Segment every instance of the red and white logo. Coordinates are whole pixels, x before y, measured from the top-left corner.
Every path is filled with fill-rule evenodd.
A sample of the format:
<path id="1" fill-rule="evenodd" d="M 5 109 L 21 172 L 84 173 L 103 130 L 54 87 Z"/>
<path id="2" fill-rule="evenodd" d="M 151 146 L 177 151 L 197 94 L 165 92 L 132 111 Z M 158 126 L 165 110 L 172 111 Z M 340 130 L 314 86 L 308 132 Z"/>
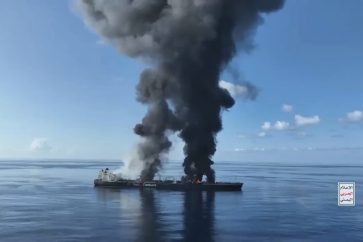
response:
<path id="1" fill-rule="evenodd" d="M 353 182 L 339 182 L 338 185 L 338 205 L 341 206 L 355 206 L 355 183 Z"/>

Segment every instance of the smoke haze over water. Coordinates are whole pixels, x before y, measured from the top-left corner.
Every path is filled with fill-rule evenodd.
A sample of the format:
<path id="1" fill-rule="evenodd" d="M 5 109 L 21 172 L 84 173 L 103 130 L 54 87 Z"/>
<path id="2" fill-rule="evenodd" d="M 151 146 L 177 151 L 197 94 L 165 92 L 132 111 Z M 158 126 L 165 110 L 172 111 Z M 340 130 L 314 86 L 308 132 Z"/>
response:
<path id="1" fill-rule="evenodd" d="M 234 100 L 228 91 L 219 85 L 220 74 L 235 54 L 237 49 L 249 51 L 253 45 L 252 37 L 257 26 L 262 23 L 262 13 L 267 13 L 280 9 L 283 5 L 283 0 L 125 0 L 78 0 L 77 4 L 87 24 L 104 38 L 118 48 L 119 51 L 131 57 L 137 57 L 152 63 L 151 67 L 142 72 L 137 88 L 137 100 L 148 106 L 148 111 L 140 123 L 135 126 L 134 132 L 144 138 L 137 148 L 137 155 L 132 162 L 143 162 L 142 179 L 147 180 L 152 179 L 160 167 L 172 144 L 168 138 L 168 134 L 179 131 L 179 136 L 185 141 L 184 152 L 186 157 L 183 164 L 186 175 L 190 177 L 197 176 L 200 180 L 204 174 L 210 182 L 214 182 L 215 178 L 211 159 L 216 150 L 216 134 L 222 129 L 221 110 L 231 108 L 234 104 Z"/>

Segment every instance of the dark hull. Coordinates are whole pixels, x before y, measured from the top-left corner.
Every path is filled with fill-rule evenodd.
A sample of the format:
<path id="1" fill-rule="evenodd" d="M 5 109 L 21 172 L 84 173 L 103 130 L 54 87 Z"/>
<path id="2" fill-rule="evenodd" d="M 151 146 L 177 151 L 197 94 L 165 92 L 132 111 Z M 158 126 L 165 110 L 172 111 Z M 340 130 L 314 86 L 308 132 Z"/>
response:
<path id="1" fill-rule="evenodd" d="M 100 179 L 95 179 L 93 184 L 97 187 L 123 188 L 128 189 L 126 188 L 149 189 L 168 190 L 181 191 L 189 191 L 193 190 L 202 191 L 241 191 L 243 183 L 231 183 L 227 182 L 207 183 L 194 184 L 194 183 L 173 182 L 155 181 L 147 182 L 143 183 L 137 182 L 133 180 L 109 181 L 110 182 L 99 180 Z"/>

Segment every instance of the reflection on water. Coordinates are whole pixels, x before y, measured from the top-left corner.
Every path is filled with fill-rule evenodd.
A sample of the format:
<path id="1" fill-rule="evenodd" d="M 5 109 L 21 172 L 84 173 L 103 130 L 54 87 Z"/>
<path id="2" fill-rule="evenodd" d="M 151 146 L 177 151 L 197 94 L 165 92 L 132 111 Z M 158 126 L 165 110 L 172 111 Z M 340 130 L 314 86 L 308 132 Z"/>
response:
<path id="1" fill-rule="evenodd" d="M 243 192 L 187 192 L 128 189 L 113 189 L 94 188 L 92 182 L 96 171 L 102 168 L 97 162 L 86 162 L 82 164 L 76 162 L 57 163 L 29 161 L 25 162 L 0 162 L 0 242 L 39 241 L 197 241 L 358 241 L 363 241 L 362 225 L 363 221 L 363 188 L 363 166 L 309 166 L 288 164 L 223 164 L 218 167 L 219 180 L 232 180 L 233 175 L 245 183 Z M 356 181 L 356 207 L 338 207 L 337 202 L 337 181 Z M 180 163 L 165 169 L 176 174 L 180 169 Z M 115 168 L 120 164 L 114 163 Z"/>
<path id="2" fill-rule="evenodd" d="M 201 192 L 196 191 L 192 192 L 186 192 L 184 195 L 184 225 L 183 236 L 185 241 L 214 241 L 214 203 L 215 193 L 211 191 L 205 192 Z"/>
<path id="3" fill-rule="evenodd" d="M 119 202 L 120 214 L 120 219 L 128 223 L 133 228 L 127 232 L 130 233 L 130 237 L 137 238 L 133 241 L 143 242 L 178 240 L 185 241 L 215 241 L 214 236 L 214 208 L 215 192 L 208 191 L 198 191 L 180 192 L 182 199 L 182 206 L 178 208 L 173 208 L 176 219 L 182 217 L 182 222 L 179 229 L 171 230 L 168 226 L 174 221 L 168 221 L 175 219 L 169 217 L 163 211 L 161 204 L 169 201 L 160 201 L 167 198 L 167 192 L 163 191 L 156 191 L 152 189 L 134 190 L 122 190 L 106 188 L 97 188 L 97 197 L 104 202 Z M 159 198 L 160 193 L 163 193 Z"/>
<path id="4" fill-rule="evenodd" d="M 140 225 L 136 241 L 164 241 L 165 239 L 163 238 L 160 220 L 159 216 L 160 212 L 160 207 L 157 206 L 155 202 L 155 195 L 153 190 L 140 190 L 141 210 L 140 208 L 141 213 L 140 222 L 139 220 Z"/>

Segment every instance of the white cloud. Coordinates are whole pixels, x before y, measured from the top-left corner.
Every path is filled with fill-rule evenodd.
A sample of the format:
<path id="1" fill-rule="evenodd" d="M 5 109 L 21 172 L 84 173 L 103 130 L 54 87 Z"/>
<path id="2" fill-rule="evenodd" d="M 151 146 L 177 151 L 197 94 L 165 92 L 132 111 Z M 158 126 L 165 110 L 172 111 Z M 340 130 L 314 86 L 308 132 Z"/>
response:
<path id="1" fill-rule="evenodd" d="M 234 97 L 241 97 L 247 99 L 255 99 L 258 93 L 258 91 L 256 87 L 251 84 L 246 82 L 247 83 L 240 84 L 236 84 L 222 80 L 219 81 L 219 86 L 225 89 Z"/>
<path id="2" fill-rule="evenodd" d="M 247 149 L 241 148 L 235 148 L 234 151 L 237 152 L 242 152 L 246 150 Z"/>
<path id="3" fill-rule="evenodd" d="M 266 132 L 259 132 L 258 135 L 258 137 L 266 137 L 267 133 L 266 135 Z"/>
<path id="4" fill-rule="evenodd" d="M 271 122 L 264 122 L 262 126 L 261 125 L 261 129 L 266 131 L 271 130 L 279 130 L 279 131 L 288 129 L 290 128 L 290 124 L 288 122 L 284 121 L 276 121 L 274 125 L 271 124 Z"/>
<path id="5" fill-rule="evenodd" d="M 262 147 L 253 147 L 249 148 L 235 148 L 234 151 L 237 152 L 263 152 L 267 150 L 266 148 Z"/>
<path id="6" fill-rule="evenodd" d="M 363 120 L 363 111 L 357 110 L 350 112 L 346 114 L 346 120 L 350 122 L 362 122 Z"/>
<path id="7" fill-rule="evenodd" d="M 260 127 L 264 130 L 269 130 L 273 127 L 272 126 L 270 122 L 264 122 L 262 126 Z"/>
<path id="8" fill-rule="evenodd" d="M 276 121 L 275 126 L 274 124 L 274 129 L 279 130 L 284 130 L 289 129 L 290 125 L 288 122 L 282 121 Z"/>
<path id="9" fill-rule="evenodd" d="M 318 115 L 313 116 L 309 117 L 305 117 L 300 115 L 295 115 L 295 125 L 299 127 L 300 126 L 312 125 L 320 123 L 320 119 Z"/>
<path id="10" fill-rule="evenodd" d="M 52 148 L 47 138 L 34 138 L 29 147 L 30 151 L 35 152 L 49 152 Z"/>
<path id="11" fill-rule="evenodd" d="M 283 104 L 282 107 L 282 111 L 285 112 L 292 112 L 293 110 L 293 106 L 288 104 Z"/>

